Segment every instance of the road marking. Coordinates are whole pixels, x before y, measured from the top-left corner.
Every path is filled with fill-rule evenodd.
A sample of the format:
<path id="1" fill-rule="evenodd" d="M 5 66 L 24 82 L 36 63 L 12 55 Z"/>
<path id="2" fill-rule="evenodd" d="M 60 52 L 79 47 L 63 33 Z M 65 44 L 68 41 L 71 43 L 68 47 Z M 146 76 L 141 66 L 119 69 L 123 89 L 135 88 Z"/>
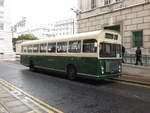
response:
<path id="1" fill-rule="evenodd" d="M 41 112 L 34 110 L 30 111 L 26 113 L 41 113 Z"/>
<path id="2" fill-rule="evenodd" d="M 10 83 L 4 80 L 0 79 L 0 83 L 2 84 L 11 90 L 14 90 L 25 95 L 27 97 L 29 97 L 27 98 L 31 101 L 36 105 L 37 105 L 42 109 L 47 111 L 45 112 L 52 113 L 63 113 L 63 112 L 51 106 L 36 98 L 31 95 L 16 87 Z"/>
<path id="3" fill-rule="evenodd" d="M 28 112 L 26 113 L 34 113 L 36 111 L 33 110 Z"/>
<path id="4" fill-rule="evenodd" d="M 0 88 L 0 92 L 5 92 L 8 91 L 4 88 Z"/>
<path id="5" fill-rule="evenodd" d="M 36 111 L 34 110 L 30 111 L 26 113 L 34 113 Z"/>
<path id="6" fill-rule="evenodd" d="M 43 109 L 45 111 L 49 113 L 53 113 L 55 112 L 51 111 L 37 103 L 31 99 L 30 98 L 26 98 L 35 104 L 36 105 Z"/>
<path id="7" fill-rule="evenodd" d="M 118 81 L 112 80 L 113 82 L 121 84 L 133 86 L 146 88 L 150 88 L 150 86 L 146 85 L 145 85 L 134 83 L 122 81 Z"/>

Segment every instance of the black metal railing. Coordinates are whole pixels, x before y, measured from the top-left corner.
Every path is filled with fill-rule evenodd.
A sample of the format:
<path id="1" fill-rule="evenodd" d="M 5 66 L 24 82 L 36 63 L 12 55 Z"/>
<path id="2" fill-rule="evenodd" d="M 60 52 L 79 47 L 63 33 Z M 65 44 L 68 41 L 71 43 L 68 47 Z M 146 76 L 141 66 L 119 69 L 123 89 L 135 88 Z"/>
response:
<path id="1" fill-rule="evenodd" d="M 125 54 L 124 59 L 123 57 L 124 63 L 131 64 L 135 64 L 136 62 L 136 55 L 134 54 Z M 142 55 L 142 61 L 143 65 L 148 66 L 150 66 L 150 55 Z"/>

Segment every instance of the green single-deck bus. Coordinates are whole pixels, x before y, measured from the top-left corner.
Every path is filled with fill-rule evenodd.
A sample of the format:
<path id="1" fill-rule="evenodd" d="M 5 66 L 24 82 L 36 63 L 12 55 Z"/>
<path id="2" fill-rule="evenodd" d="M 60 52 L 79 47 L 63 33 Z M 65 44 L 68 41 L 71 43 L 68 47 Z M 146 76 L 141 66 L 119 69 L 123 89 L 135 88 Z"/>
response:
<path id="1" fill-rule="evenodd" d="M 71 36 L 57 37 L 41 40 L 39 40 L 24 42 L 21 45 L 21 58 L 20 60 L 22 65 L 28 66 L 31 70 L 36 69 L 52 70 L 53 71 L 65 72 L 66 73 L 68 78 L 70 79 L 74 79 L 78 76 L 86 77 L 90 77 L 98 79 L 103 79 L 117 77 L 121 75 L 121 64 L 122 60 L 121 51 L 121 35 L 117 32 L 109 30 L 98 30 L 100 31 L 95 31 L 91 32 L 76 34 Z"/>

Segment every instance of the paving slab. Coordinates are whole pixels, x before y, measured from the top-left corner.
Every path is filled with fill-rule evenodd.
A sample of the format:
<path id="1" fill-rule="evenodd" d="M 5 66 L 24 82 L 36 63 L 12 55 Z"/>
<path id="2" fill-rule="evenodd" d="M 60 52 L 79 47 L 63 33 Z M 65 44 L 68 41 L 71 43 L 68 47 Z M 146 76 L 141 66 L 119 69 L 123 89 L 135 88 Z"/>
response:
<path id="1" fill-rule="evenodd" d="M 4 106 L 0 104 L 0 113 L 9 113 Z"/>
<path id="2" fill-rule="evenodd" d="M 135 76 L 127 75 L 123 75 L 119 78 L 116 78 L 116 80 L 118 80 L 130 82 L 141 84 L 147 85 L 150 86 L 150 77 L 141 76 L 137 76 L 133 75 Z"/>
<path id="3" fill-rule="evenodd" d="M 137 76 L 150 77 L 150 67 L 146 66 L 137 65 L 129 64 L 123 64 L 122 67 L 122 71 L 123 75 L 126 75 Z"/>
<path id="4" fill-rule="evenodd" d="M 31 95 L 30 95 L 18 88 L 14 86 L 8 82 L 4 80 L 0 79 L 0 113 L 63 113 L 63 112 L 39 100 Z"/>

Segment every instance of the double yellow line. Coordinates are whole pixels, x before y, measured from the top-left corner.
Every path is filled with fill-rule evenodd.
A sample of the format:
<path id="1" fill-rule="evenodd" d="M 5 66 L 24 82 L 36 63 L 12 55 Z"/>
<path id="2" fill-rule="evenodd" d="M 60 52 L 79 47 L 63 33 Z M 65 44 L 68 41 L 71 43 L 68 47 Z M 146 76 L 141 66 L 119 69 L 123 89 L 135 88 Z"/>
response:
<path id="1" fill-rule="evenodd" d="M 42 109 L 48 113 L 63 113 L 63 112 L 53 107 L 38 99 L 29 94 L 18 88 L 8 82 L 4 80 L 0 79 L 0 83 L 2 84 L 8 88 L 12 90 L 14 89 L 19 92 L 20 92 L 27 97 L 26 99 L 30 100 L 30 101 Z M 34 111 L 30 111 L 29 113 L 35 112 L 37 111 L 32 110 Z M 39 113 L 41 112 L 36 112 Z"/>
<path id="2" fill-rule="evenodd" d="M 150 88 L 150 85 L 147 85 L 135 83 L 124 81 L 112 80 L 110 80 L 110 81 L 121 84 L 133 86 L 138 87 L 146 88 Z"/>
<path id="3" fill-rule="evenodd" d="M 26 113 L 42 113 L 37 111 L 35 111 L 37 110 L 33 110 Z"/>

